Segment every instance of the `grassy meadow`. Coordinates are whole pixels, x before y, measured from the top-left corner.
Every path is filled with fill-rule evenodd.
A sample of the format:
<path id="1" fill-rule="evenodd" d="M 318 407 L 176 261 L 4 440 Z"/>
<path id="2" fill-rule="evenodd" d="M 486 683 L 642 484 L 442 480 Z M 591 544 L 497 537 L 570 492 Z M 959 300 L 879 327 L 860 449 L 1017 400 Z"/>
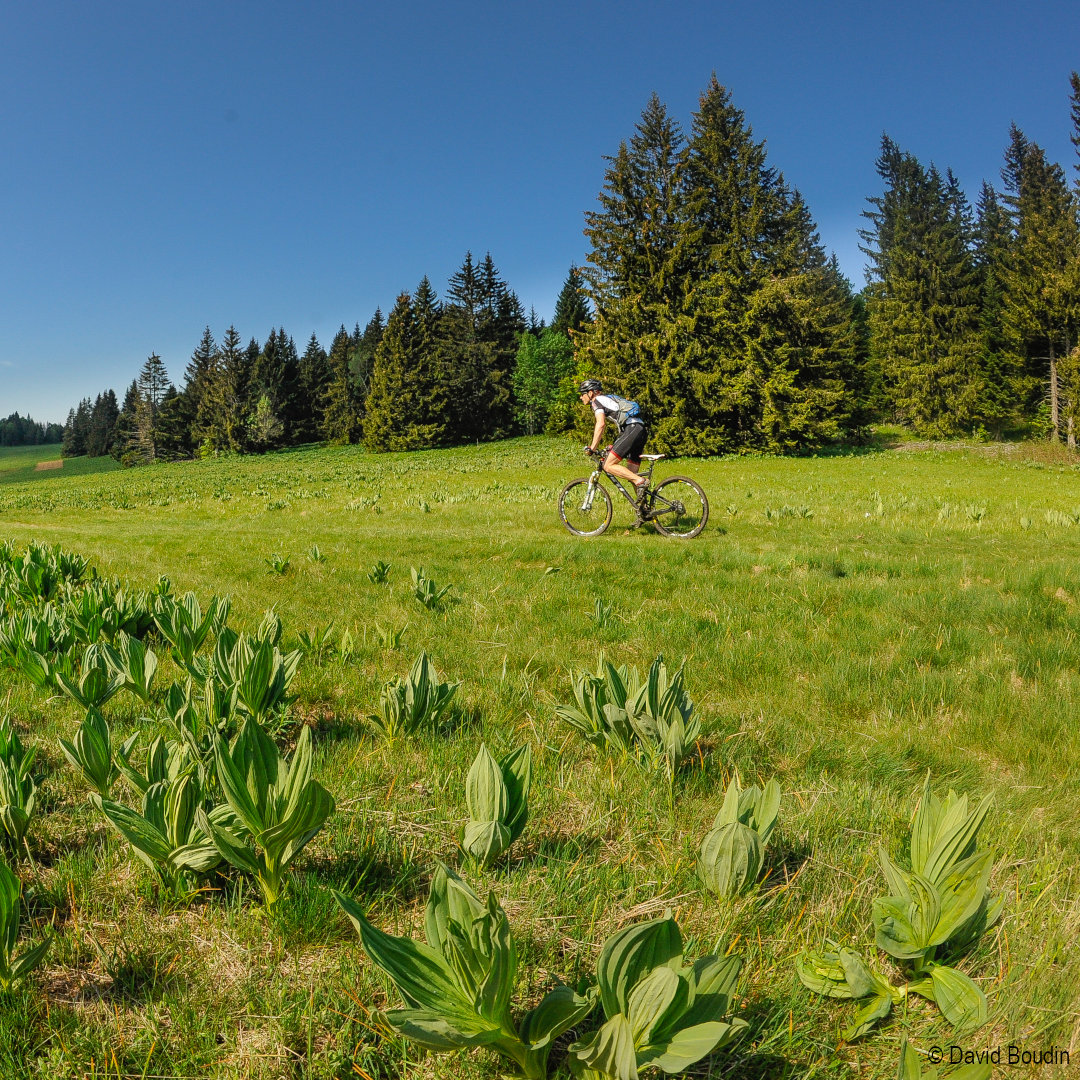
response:
<path id="1" fill-rule="evenodd" d="M 80 476 L 102 472 L 114 471 L 120 468 L 120 464 L 110 457 L 87 458 L 83 457 L 62 459 L 59 443 L 34 446 L 0 447 L 0 484 L 57 478 L 61 476 Z M 63 461 L 57 468 L 55 463 Z M 47 466 L 39 469 L 39 465 Z"/>
<path id="2" fill-rule="evenodd" d="M 1080 465 L 1032 447 L 905 447 L 807 459 L 737 458 L 660 464 L 656 474 L 687 473 L 706 488 L 712 513 L 703 536 L 686 542 L 627 528 L 631 510 L 620 498 L 607 536 L 581 541 L 563 531 L 554 506 L 560 486 L 589 467 L 568 442 L 537 438 L 438 452 L 373 456 L 349 447 L 73 476 L 65 469 L 0 485 L 0 540 L 52 542 L 89 557 L 100 571 L 141 589 L 166 574 L 177 592 L 232 595 L 232 625 L 251 628 L 272 605 L 284 621 L 283 647 L 330 622 L 357 640 L 353 658 L 304 657 L 285 743 L 306 723 L 314 728 L 318 777 L 336 798 L 337 812 L 305 850 L 280 911 L 268 918 L 249 882 L 229 873 L 187 907 L 169 903 L 115 832 L 94 812 L 56 742 L 74 730 L 82 711 L 0 668 L 0 708 L 38 751 L 39 811 L 29 830 L 35 862 L 20 867 L 35 941 L 50 923 L 57 938 L 42 968 L 0 999 L 0 1074 L 6 1077 L 489 1078 L 505 1075 L 502 1060 L 487 1052 L 431 1057 L 375 1030 L 369 1011 L 400 1005 L 395 991 L 370 963 L 328 888 L 351 894 L 381 929 L 417 934 L 435 860 L 461 865 L 456 838 L 466 818 L 464 778 L 482 740 L 498 755 L 528 739 L 535 758 L 529 825 L 493 872 L 462 871 L 482 896 L 492 888 L 508 912 L 520 953 L 516 1002 L 533 1004 L 556 979 L 573 983 L 593 970 L 600 943 L 627 922 L 673 909 L 695 956 L 716 948 L 744 956 L 739 1013 L 750 1025 L 747 1038 L 691 1070 L 696 1077 L 895 1077 L 902 1035 L 923 1051 L 933 1045 L 1080 1049 L 1080 873 Z M 928 769 L 935 789 L 996 797 L 984 834 L 998 852 L 990 886 L 1005 899 L 1004 916 L 960 965 L 987 993 L 992 1018 L 980 1032 L 957 1037 L 935 1007 L 915 997 L 857 1043 L 837 1039 L 857 1006 L 813 995 L 795 977 L 794 956 L 828 937 L 874 955 L 871 901 L 886 892 L 875 854 L 880 843 L 899 856 Z M 570 671 L 595 667 L 599 654 L 646 669 L 658 652 L 685 672 L 705 733 L 670 802 L 665 781 L 591 748 L 553 714 L 570 696 Z M 702 891 L 694 858 L 736 767 L 746 783 L 778 778 L 784 795 L 764 886 L 736 902 Z M 387 746 L 366 725 L 386 680 L 403 673 L 425 648 L 444 677 L 462 682 L 451 728 Z M 409 567 L 421 567 L 453 597 L 443 611 L 428 611 L 414 599 Z M 104 708 L 121 734 L 155 730 L 128 694 Z M 374 626 L 406 630 L 398 649 L 381 648 Z M 159 688 L 181 675 L 160 644 Z M 392 564 L 385 585 L 367 579 L 377 559 Z M 282 575 L 266 563 L 275 553 L 290 560 Z"/>

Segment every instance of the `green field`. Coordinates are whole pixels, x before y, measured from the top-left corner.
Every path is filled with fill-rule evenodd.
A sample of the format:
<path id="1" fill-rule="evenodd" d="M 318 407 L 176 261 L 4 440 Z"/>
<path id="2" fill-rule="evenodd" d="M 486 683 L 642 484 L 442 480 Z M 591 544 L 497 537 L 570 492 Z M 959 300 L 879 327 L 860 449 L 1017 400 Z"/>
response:
<path id="1" fill-rule="evenodd" d="M 120 468 L 120 464 L 110 457 L 87 458 L 79 457 L 64 459 L 61 468 L 36 468 L 41 463 L 52 463 L 62 460 L 60 444 L 34 446 L 0 447 L 0 484 L 59 478 L 61 476 L 81 476 L 95 473 L 113 471 Z"/>
<path id="2" fill-rule="evenodd" d="M 267 917 L 250 883 L 232 874 L 185 907 L 159 896 L 151 873 L 94 811 L 56 744 L 75 730 L 81 710 L 0 668 L 0 708 L 37 749 L 41 808 L 29 831 L 36 864 L 20 868 L 36 939 L 49 923 L 58 937 L 42 969 L 0 999 L 0 1074 L 16 1077 L 495 1077 L 509 1074 L 490 1052 L 424 1057 L 410 1043 L 376 1033 L 368 1010 L 401 1005 L 329 895 L 330 886 L 351 894 L 380 928 L 417 934 L 435 860 L 461 865 L 456 838 L 466 818 L 464 778 L 482 740 L 499 754 L 528 739 L 535 755 L 530 824 L 494 872 L 464 871 L 481 895 L 492 888 L 507 911 L 520 950 L 516 1002 L 534 1004 L 550 985 L 591 974 L 601 942 L 629 921 L 674 910 L 695 957 L 718 946 L 745 958 L 738 1006 L 749 1035 L 692 1071 L 708 1077 L 895 1076 L 902 1035 L 923 1051 L 934 1045 L 1080 1049 L 1078 861 L 1080 857 L 1080 468 L 1064 457 L 1023 447 L 906 448 L 802 459 L 730 458 L 658 467 L 691 475 L 705 487 L 713 509 L 706 533 L 692 542 L 664 539 L 648 528 L 629 532 L 625 503 L 606 537 L 584 541 L 564 533 L 554 512 L 557 490 L 586 466 L 568 443 L 538 438 L 447 451 L 375 456 L 345 447 L 90 474 L 0 486 L 0 540 L 50 542 L 89 556 L 100 571 L 142 589 L 166 574 L 177 593 L 231 594 L 234 626 L 251 628 L 272 605 L 285 623 L 284 646 L 331 621 L 358 641 L 351 660 L 304 658 L 284 744 L 293 744 L 301 721 L 314 727 L 318 777 L 334 795 L 338 810 L 306 849 L 279 913 Z M 956 1036 L 935 1007 L 915 997 L 857 1043 L 837 1039 L 856 1006 L 811 995 L 795 977 L 794 956 L 828 937 L 874 956 L 871 902 L 886 891 L 876 857 L 879 842 L 899 859 L 927 769 L 935 790 L 995 796 L 985 835 L 998 852 L 990 887 L 1005 898 L 1003 918 L 959 964 L 988 995 L 991 1021 L 979 1032 Z M 570 671 L 595 667 L 599 652 L 646 669 L 659 652 L 685 675 L 705 729 L 693 765 L 677 777 L 671 801 L 664 780 L 588 746 L 553 711 L 570 700 Z M 746 783 L 777 777 L 784 795 L 764 886 L 735 902 L 702 891 L 695 856 L 736 767 Z M 462 682 L 452 729 L 387 746 L 366 724 L 387 679 L 404 673 L 423 647 L 445 677 Z M 435 613 L 414 600 L 409 568 L 423 566 L 454 600 Z M 105 707 L 121 734 L 158 731 L 127 694 Z M 380 648 L 374 626 L 407 629 L 398 651 Z M 181 674 L 158 643 L 160 689 Z M 366 577 L 377 559 L 392 564 L 386 585 Z M 266 565 L 274 553 L 291 559 L 282 576 Z"/>

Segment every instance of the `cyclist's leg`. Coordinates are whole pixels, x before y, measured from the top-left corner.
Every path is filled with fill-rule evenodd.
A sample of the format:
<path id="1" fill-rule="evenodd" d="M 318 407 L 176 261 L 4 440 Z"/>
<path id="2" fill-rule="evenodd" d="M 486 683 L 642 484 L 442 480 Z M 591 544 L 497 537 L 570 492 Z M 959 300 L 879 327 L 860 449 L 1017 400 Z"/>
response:
<path id="1" fill-rule="evenodd" d="M 605 459 L 604 466 L 605 471 L 634 485 L 640 495 L 649 482 L 637 474 L 641 463 L 641 452 L 647 438 L 647 433 L 643 424 L 630 424 L 623 430 L 615 441 Z"/>

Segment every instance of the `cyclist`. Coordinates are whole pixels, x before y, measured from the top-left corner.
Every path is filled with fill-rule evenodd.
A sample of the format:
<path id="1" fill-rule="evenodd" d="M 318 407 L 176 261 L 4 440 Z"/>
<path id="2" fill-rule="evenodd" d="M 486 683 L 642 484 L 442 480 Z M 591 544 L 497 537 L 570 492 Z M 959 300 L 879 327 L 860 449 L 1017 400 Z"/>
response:
<path id="1" fill-rule="evenodd" d="M 619 433 L 606 456 L 602 466 L 604 471 L 634 485 L 637 493 L 637 502 L 640 507 L 649 482 L 637 474 L 641 464 L 641 455 L 648 437 L 648 432 L 637 403 L 614 394 L 605 393 L 599 380 L 589 378 L 579 386 L 580 400 L 594 411 L 595 425 L 591 443 L 583 448 L 587 454 L 594 455 L 601 442 L 607 421 L 611 420 L 618 427 Z"/>

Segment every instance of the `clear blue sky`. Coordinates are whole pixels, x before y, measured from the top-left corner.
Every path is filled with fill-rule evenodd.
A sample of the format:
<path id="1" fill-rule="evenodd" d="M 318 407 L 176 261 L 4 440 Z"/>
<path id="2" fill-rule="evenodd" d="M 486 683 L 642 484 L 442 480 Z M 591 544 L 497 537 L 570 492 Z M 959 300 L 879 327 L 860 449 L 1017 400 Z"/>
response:
<path id="1" fill-rule="evenodd" d="M 362 323 L 427 274 L 440 292 L 468 249 L 492 257 L 523 302 L 548 318 L 570 263 L 584 259 L 583 215 L 601 188 L 605 156 L 627 137 L 654 89 L 684 126 L 713 70 L 730 89 L 778 168 L 805 194 L 826 245 L 858 286 L 864 279 L 856 232 L 867 196 L 879 190 L 874 164 L 883 130 L 922 160 L 952 167 L 973 199 L 984 177 L 996 182 L 1010 120 L 1070 168 L 1068 75 L 1080 65 L 1080 5 L 1073 0 L 852 3 L 643 2 L 403 4 L 232 2 L 19 4 L 6 0 L 0 36 L 0 410 L 60 421 L 79 398 L 112 386 L 121 393 L 151 351 L 159 352 L 176 382 L 207 323 L 218 338 L 232 322 L 247 341 L 283 324 L 302 349 L 313 329 L 325 346 L 339 324 Z"/>

